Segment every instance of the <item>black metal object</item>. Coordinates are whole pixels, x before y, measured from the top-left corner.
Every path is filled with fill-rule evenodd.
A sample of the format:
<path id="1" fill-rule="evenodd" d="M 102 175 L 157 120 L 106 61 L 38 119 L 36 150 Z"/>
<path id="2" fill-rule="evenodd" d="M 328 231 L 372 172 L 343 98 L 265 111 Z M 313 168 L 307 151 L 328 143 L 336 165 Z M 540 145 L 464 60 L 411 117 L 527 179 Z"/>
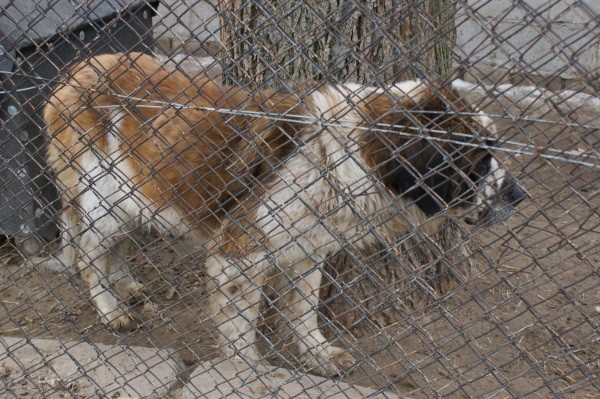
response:
<path id="1" fill-rule="evenodd" d="M 0 92 L 0 234 L 18 237 L 30 237 L 35 234 L 49 240 L 56 236 L 55 216 L 60 207 L 49 172 L 45 166 L 45 140 L 42 116 L 43 104 L 63 70 L 75 61 L 97 54 L 124 51 L 149 51 L 153 46 L 153 39 L 151 34 L 152 20 L 158 1 L 145 2 L 120 0 L 94 1 L 95 6 L 75 6 L 72 1 L 61 0 L 52 2 L 52 13 L 47 12 L 39 1 L 0 1 L 0 82 L 2 86 Z M 18 28 L 24 24 L 28 29 Z M 56 23 L 56 17 L 63 23 Z"/>

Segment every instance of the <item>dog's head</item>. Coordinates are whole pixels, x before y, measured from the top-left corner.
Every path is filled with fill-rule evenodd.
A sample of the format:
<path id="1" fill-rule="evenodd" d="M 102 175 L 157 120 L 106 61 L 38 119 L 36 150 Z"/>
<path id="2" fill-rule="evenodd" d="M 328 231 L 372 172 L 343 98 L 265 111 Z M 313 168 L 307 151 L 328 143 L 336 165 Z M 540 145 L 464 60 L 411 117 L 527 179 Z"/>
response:
<path id="1" fill-rule="evenodd" d="M 515 213 L 515 207 L 526 198 L 526 193 L 506 171 L 490 149 L 486 146 L 478 152 L 477 157 L 470 162 L 472 166 L 465 182 L 468 188 L 462 192 L 458 204 L 458 208 L 463 208 L 462 212 L 467 214 L 465 220 L 468 224 L 488 227 L 499 222 L 506 220 Z M 479 116 L 474 119 L 482 121 L 481 125 L 489 132 L 493 132 L 491 122 L 487 116 Z M 494 146 L 496 140 L 488 140 L 486 144 Z"/>
<path id="2" fill-rule="evenodd" d="M 495 131 L 490 118 L 473 110 L 451 90 L 430 88 L 419 82 L 403 82 L 365 101 L 365 112 L 375 128 L 368 136 L 369 144 L 365 147 L 368 162 L 378 176 L 393 193 L 413 202 L 429 217 L 447 210 L 458 216 L 464 216 L 467 223 L 488 226 L 507 219 L 515 212 L 515 206 L 525 198 L 525 193 L 511 176 L 506 172 L 493 152 L 496 142 Z"/>

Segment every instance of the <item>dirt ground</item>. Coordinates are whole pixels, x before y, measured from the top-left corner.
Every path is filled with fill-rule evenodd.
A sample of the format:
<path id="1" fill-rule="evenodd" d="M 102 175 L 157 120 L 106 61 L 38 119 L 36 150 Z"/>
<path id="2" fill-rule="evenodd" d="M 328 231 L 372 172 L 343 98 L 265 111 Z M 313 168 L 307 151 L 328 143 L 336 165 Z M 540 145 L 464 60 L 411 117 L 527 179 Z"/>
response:
<path id="1" fill-rule="evenodd" d="M 417 308 L 398 308 L 396 320 L 390 325 L 382 325 L 368 317 L 353 326 L 343 325 L 343 317 L 320 320 L 329 336 L 349 349 L 357 359 L 356 367 L 342 378 L 346 381 L 414 398 L 445 397 L 456 398 L 555 397 L 580 398 L 597 397 L 600 390 L 600 282 L 599 217 L 598 212 L 600 181 L 599 171 L 559 161 L 547 162 L 538 157 L 522 156 L 508 159 L 513 174 L 519 176 L 530 197 L 518 207 L 518 213 L 506 223 L 486 230 L 471 230 L 469 238 L 475 249 L 474 267 L 466 284 L 452 284 L 435 299 Z M 130 334 L 119 334 L 98 323 L 81 278 L 52 272 L 26 269 L 20 257 L 5 240 L 0 267 L 0 335 L 87 341 L 109 344 L 125 344 L 174 349 L 191 370 L 199 361 L 217 357 L 214 334 L 205 310 L 204 276 L 200 259 L 178 260 L 166 240 L 154 239 L 142 248 L 132 243 L 131 258 L 135 274 L 150 288 L 152 304 L 138 305 L 131 310 L 140 318 L 140 327 Z M 522 131 L 534 136 L 546 135 L 549 141 L 566 140 L 568 132 L 549 129 L 543 126 L 524 126 Z M 18 370 L 0 371 L 0 380 L 7 384 Z M 285 364 L 281 358 L 270 356 L 271 362 L 287 367 L 297 367 L 296 363 Z M 402 302 L 403 292 L 388 292 L 391 299 Z M 262 328 L 269 338 L 275 335 L 266 327 Z M 278 347 L 286 354 L 287 346 L 282 344 Z"/>

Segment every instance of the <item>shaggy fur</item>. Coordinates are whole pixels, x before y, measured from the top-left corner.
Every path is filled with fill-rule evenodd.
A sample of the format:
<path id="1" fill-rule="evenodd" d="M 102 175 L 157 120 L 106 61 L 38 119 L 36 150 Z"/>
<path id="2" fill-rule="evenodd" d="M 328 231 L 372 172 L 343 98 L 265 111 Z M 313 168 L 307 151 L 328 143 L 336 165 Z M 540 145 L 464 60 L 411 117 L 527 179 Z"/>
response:
<path id="1" fill-rule="evenodd" d="M 449 212 L 465 212 L 470 209 L 475 218 L 499 199 L 501 189 L 509 190 L 517 203 L 519 192 L 484 145 L 494 143 L 490 119 L 480 114 L 467 119 L 456 112 L 473 112 L 452 91 L 429 87 L 415 80 L 380 89 L 355 85 L 325 85 L 303 96 L 284 91 L 262 91 L 251 95 L 235 87 L 225 87 L 205 78 L 192 81 L 181 73 L 164 67 L 148 56 L 134 53 L 98 56 L 73 67 L 65 81 L 55 89 L 44 113 L 50 139 L 47 159 L 55 173 L 64 208 L 61 219 L 64 249 L 50 263 L 62 264 L 80 269 L 102 321 L 121 331 L 135 327 L 132 319 L 119 301 L 144 297 L 144 287 L 128 274 L 120 231 L 141 223 L 151 224 L 160 231 L 188 235 L 195 246 L 204 246 L 208 252 L 206 264 L 211 295 L 208 301 L 224 355 L 258 360 L 255 327 L 266 277 L 277 271 L 275 287 L 279 293 L 281 311 L 297 343 L 302 364 L 320 375 L 336 375 L 355 361 L 347 350 L 329 345 L 316 323 L 322 260 L 347 245 L 358 249 L 416 228 L 431 233 Z"/>

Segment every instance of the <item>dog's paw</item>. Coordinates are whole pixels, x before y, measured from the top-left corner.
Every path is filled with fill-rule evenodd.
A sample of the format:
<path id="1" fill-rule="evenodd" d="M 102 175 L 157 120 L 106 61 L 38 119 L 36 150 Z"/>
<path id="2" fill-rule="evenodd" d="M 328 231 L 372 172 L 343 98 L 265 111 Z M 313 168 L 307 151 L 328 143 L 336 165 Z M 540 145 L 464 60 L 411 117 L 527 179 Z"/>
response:
<path id="1" fill-rule="evenodd" d="M 318 351 L 314 351 L 308 352 L 301 356 L 301 361 L 306 371 L 326 377 L 333 377 L 341 374 L 346 370 L 354 365 L 356 360 L 347 350 L 333 346 L 329 346 Z"/>
<path id="2" fill-rule="evenodd" d="M 121 309 L 116 309 L 110 313 L 101 317 L 101 322 L 120 332 L 130 332 L 136 328 L 136 324 L 132 317 L 128 313 Z"/>
<path id="3" fill-rule="evenodd" d="M 113 288 L 123 301 L 125 301 L 130 304 L 134 304 L 146 301 L 148 298 L 149 291 L 143 284 L 136 281 L 132 277 L 120 280 L 113 284 Z"/>

